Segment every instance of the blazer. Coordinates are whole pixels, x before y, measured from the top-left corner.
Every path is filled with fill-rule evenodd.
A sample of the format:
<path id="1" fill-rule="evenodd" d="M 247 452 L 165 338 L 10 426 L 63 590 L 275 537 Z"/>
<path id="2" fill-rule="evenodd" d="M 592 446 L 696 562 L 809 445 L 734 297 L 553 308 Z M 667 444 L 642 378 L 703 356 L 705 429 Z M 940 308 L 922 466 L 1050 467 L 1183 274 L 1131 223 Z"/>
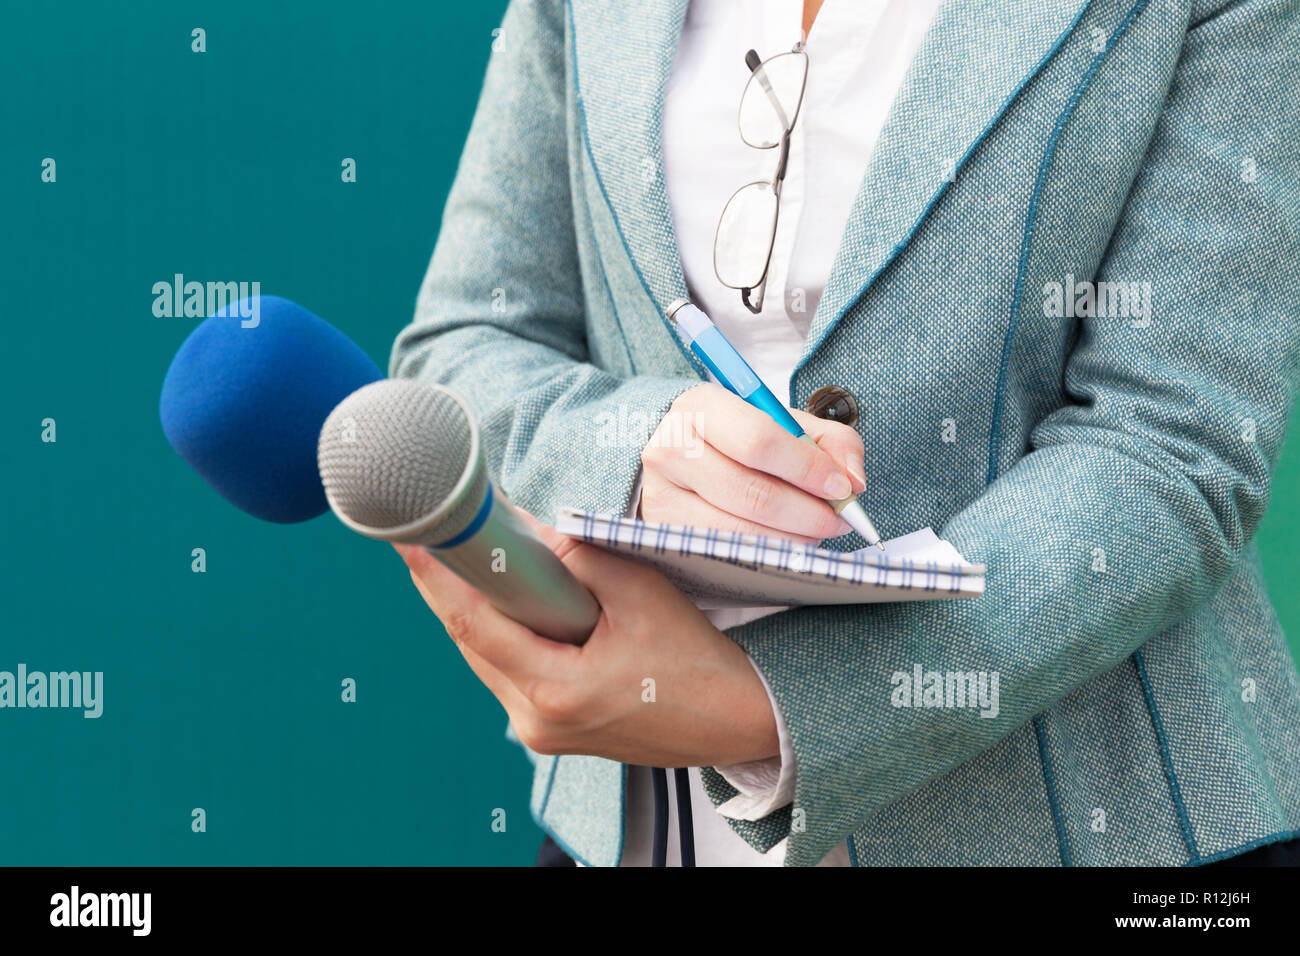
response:
<path id="1" fill-rule="evenodd" d="M 929 525 L 989 572 L 978 600 L 796 608 L 728 631 L 761 668 L 788 723 L 798 764 L 794 804 L 734 829 L 760 851 L 788 836 L 787 863 L 810 866 L 847 838 L 854 864 L 1197 865 L 1300 834 L 1300 687 L 1251 542 L 1265 508 L 1298 380 L 1300 9 L 1294 0 L 945 0 L 908 72 L 869 164 L 790 387 L 789 405 L 802 408 L 816 389 L 835 384 L 855 396 L 867 454 L 867 505 L 885 538 Z M 666 321 L 664 309 L 686 291 L 662 174 L 660 107 L 687 1 L 514 0 L 506 15 L 413 321 L 395 341 L 390 372 L 447 384 L 477 411 L 490 464 L 509 497 L 546 521 L 564 504 L 623 513 L 638 475 L 640 450 L 671 401 L 706 375 Z M 534 755 L 533 816 L 574 858 L 593 866 L 619 863 L 626 768 L 596 757 Z M 958 706 L 898 706 L 896 674 L 997 674 L 1001 697 L 996 717 Z M 735 793 L 713 769 L 703 771 L 715 803 Z M 865 543 L 852 534 L 831 543 L 847 551 Z"/>

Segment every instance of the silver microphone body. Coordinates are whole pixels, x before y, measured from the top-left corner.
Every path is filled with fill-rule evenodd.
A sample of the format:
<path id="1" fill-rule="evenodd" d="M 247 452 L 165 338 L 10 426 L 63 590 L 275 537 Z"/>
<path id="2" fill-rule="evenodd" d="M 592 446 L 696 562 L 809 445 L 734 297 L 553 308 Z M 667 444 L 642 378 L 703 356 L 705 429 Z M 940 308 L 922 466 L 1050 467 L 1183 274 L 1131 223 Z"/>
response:
<path id="1" fill-rule="evenodd" d="M 322 427 L 317 458 L 330 507 L 344 524 L 367 537 L 419 545 L 488 598 L 501 612 L 545 637 L 580 645 L 590 635 L 600 616 L 599 604 L 544 542 L 515 513 L 488 474 L 474 418 L 459 397 L 443 387 L 405 380 L 384 380 L 360 388 L 336 407 Z"/>
<path id="2" fill-rule="evenodd" d="M 512 510 L 498 490 L 492 486 L 487 515 L 478 531 L 460 544 L 439 547 L 426 545 L 426 550 L 486 596 L 501 612 L 544 636 L 569 643 L 583 644 L 594 628 L 600 615 L 600 606 L 547 545 Z"/>

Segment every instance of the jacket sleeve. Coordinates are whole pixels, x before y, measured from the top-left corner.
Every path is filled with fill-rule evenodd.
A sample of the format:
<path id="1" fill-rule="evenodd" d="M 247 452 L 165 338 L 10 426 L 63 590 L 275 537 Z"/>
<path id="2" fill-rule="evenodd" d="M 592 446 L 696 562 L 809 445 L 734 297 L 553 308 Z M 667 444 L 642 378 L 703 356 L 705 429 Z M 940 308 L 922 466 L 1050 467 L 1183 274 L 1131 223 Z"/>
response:
<path id="1" fill-rule="evenodd" d="M 1035 424 L 1028 451 L 942 530 L 968 560 L 987 564 L 986 593 L 976 600 L 865 606 L 848 615 L 835 608 L 800 608 L 729 632 L 763 669 L 789 725 L 799 770 L 793 807 L 802 812 L 802 827 L 791 827 L 788 808 L 759 829 L 736 828 L 761 850 L 788 833 L 787 863 L 814 864 L 881 808 L 972 758 L 1208 601 L 1229 576 L 1264 513 L 1296 386 L 1300 344 L 1297 319 L 1300 278 L 1298 80 L 1294 52 L 1300 45 L 1297 4 L 1263 1 L 1232 4 L 1188 31 L 1169 95 L 1096 281 L 1151 276 L 1156 295 L 1149 329 L 1121 319 L 1084 319 L 1063 375 L 1070 402 Z M 916 662 L 944 670 L 983 670 L 1000 675 L 1000 713 L 988 720 L 968 709 L 892 707 L 891 676 Z M 713 776 L 709 786 L 715 801 L 727 795 Z"/>
<path id="2" fill-rule="evenodd" d="M 493 473 L 513 501 L 546 521 L 563 504 L 623 513 L 639 470 L 641 450 L 672 401 L 698 379 L 616 375 L 591 363 L 586 339 L 583 295 L 574 223 L 566 130 L 566 79 L 563 4 L 558 0 L 514 0 L 507 10 L 418 301 L 415 319 L 395 340 L 389 374 L 444 384 L 464 398 L 478 417 L 483 446 Z M 644 422 L 645 434 L 632 434 Z"/>

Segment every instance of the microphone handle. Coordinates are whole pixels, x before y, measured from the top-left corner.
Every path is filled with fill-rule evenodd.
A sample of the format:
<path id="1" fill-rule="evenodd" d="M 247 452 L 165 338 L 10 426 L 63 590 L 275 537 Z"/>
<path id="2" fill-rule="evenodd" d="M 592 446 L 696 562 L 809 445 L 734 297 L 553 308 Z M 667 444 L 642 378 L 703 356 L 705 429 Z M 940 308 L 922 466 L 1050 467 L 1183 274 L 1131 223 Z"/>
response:
<path id="1" fill-rule="evenodd" d="M 571 644 L 583 645 L 594 629 L 601 613 L 597 601 L 555 554 L 511 509 L 499 491 L 494 488 L 489 513 L 480 529 L 462 543 L 447 547 L 426 547 L 427 551 L 482 593 L 500 612 L 546 637 Z"/>

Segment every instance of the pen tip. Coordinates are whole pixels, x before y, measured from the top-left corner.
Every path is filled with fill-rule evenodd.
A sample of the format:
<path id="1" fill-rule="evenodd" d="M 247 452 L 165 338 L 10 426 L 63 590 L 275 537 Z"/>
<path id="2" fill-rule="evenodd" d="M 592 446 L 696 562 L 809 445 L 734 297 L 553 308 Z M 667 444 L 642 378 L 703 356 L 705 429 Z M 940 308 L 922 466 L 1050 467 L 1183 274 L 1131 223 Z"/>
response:
<path id="1" fill-rule="evenodd" d="M 883 553 L 885 549 L 883 542 L 877 541 L 875 546 Z"/>

